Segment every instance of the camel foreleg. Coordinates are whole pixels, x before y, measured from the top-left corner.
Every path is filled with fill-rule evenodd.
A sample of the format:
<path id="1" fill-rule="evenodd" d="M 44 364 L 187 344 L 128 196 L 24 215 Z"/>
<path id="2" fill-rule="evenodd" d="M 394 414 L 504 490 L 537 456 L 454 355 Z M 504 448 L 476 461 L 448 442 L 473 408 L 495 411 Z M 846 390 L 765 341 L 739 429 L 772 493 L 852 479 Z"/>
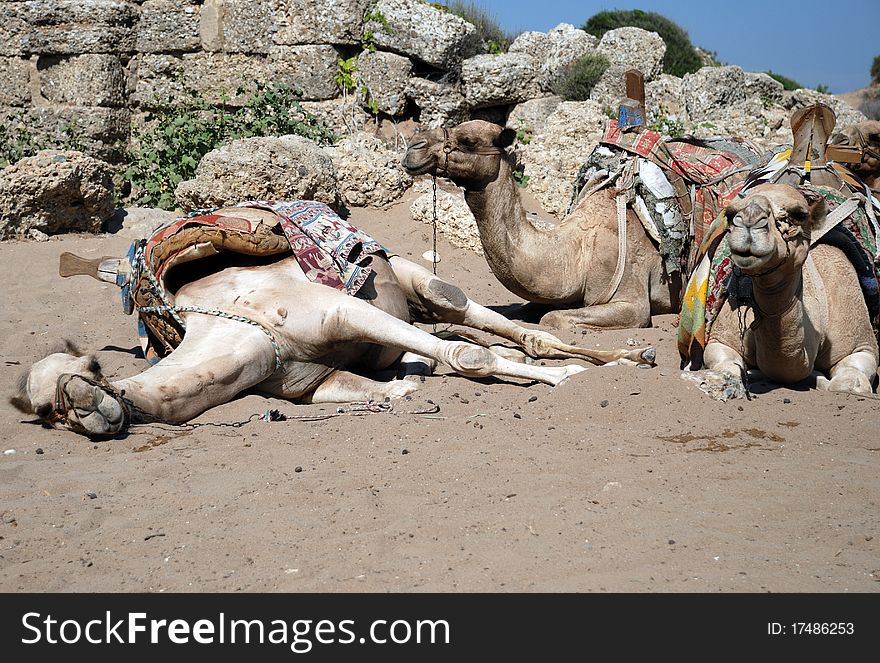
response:
<path id="1" fill-rule="evenodd" d="M 500 314 L 469 299 L 461 288 L 440 279 L 419 265 L 395 256 L 390 261 L 418 322 L 441 322 L 457 324 L 490 333 L 513 342 L 524 350 L 530 357 L 556 359 L 581 358 L 598 365 L 616 362 L 654 363 L 654 348 L 631 350 L 596 351 L 567 344 L 546 331 L 524 328 Z"/>
<path id="2" fill-rule="evenodd" d="M 825 386 L 830 391 L 868 394 L 872 393 L 872 384 L 877 380 L 878 357 L 872 352 L 864 350 L 849 355 L 837 362 L 829 371 L 831 377 L 830 381 L 819 381 L 820 386 Z"/>
<path id="3" fill-rule="evenodd" d="M 568 377 L 582 371 L 584 367 L 572 365 L 553 367 L 536 366 L 514 362 L 498 356 L 487 349 L 470 343 L 443 340 L 398 319 L 358 299 L 335 293 L 324 288 L 321 294 L 327 298 L 326 307 L 322 312 L 318 332 L 319 338 L 332 342 L 370 342 L 415 353 L 447 365 L 456 372 L 467 377 L 483 377 L 494 376 L 541 381 L 555 386 Z"/>

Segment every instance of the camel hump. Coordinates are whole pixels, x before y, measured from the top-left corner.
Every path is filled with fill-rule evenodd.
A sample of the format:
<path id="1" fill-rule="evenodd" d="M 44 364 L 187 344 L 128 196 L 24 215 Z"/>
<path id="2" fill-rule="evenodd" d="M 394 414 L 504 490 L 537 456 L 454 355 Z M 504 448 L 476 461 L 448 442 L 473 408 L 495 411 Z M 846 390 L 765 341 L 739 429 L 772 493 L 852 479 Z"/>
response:
<path id="1" fill-rule="evenodd" d="M 116 284 L 118 274 L 120 259 L 108 256 L 92 259 L 87 259 L 65 251 L 59 258 L 59 275 L 64 278 L 80 275 L 90 276 L 98 280 Z"/>

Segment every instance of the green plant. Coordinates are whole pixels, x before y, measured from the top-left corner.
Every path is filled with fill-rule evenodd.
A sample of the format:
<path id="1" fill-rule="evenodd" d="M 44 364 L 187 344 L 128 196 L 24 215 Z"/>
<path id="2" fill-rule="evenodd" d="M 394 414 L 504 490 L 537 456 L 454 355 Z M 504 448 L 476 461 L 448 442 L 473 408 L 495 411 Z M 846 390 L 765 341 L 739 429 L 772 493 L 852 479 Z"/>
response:
<path id="1" fill-rule="evenodd" d="M 803 88 L 801 84 L 793 79 L 774 72 L 771 70 L 765 71 L 769 76 L 783 85 L 784 90 L 791 91 Z"/>
<path id="2" fill-rule="evenodd" d="M 524 166 L 520 165 L 511 171 L 513 178 L 517 184 L 521 188 L 526 188 L 531 177 L 524 173 Z"/>
<path id="3" fill-rule="evenodd" d="M 830 90 L 828 86 L 823 84 L 821 84 L 816 86 L 815 90 L 820 93 L 825 94 L 830 94 Z"/>
<path id="4" fill-rule="evenodd" d="M 157 103 L 155 109 L 148 114 L 145 126 L 132 130 L 132 140 L 127 153 L 128 163 L 121 177 L 131 188 L 131 203 L 173 209 L 175 203 L 174 190 L 180 182 L 193 177 L 198 163 L 206 153 L 227 142 L 247 137 L 296 134 L 309 138 L 321 144 L 330 144 L 335 138 L 334 134 L 322 124 L 317 117 L 303 109 L 299 101 L 301 94 L 284 85 L 259 85 L 243 106 L 234 110 L 208 102 L 197 92 L 190 90 L 182 99 Z"/>
<path id="5" fill-rule="evenodd" d="M 551 84 L 552 91 L 566 100 L 573 101 L 584 101 L 589 99 L 590 93 L 609 65 L 608 59 L 599 53 L 591 53 L 582 57 L 566 67 L 561 76 Z"/>
<path id="6" fill-rule="evenodd" d="M 506 52 L 515 37 L 502 28 L 493 14 L 478 6 L 475 2 L 460 0 L 454 0 L 444 8 L 433 3 L 426 3 L 439 8 L 445 9 L 451 13 L 467 21 L 476 27 L 476 34 L 486 46 L 487 52 L 491 54 L 500 54 Z"/>
<path id="7" fill-rule="evenodd" d="M 0 167 L 3 167 L 35 154 L 47 146 L 31 134 L 21 119 L 13 127 L 11 122 L 0 123 Z"/>
<path id="8" fill-rule="evenodd" d="M 376 2 L 374 0 L 364 16 L 364 28 L 361 40 L 361 45 L 364 50 L 376 51 L 375 31 L 369 24 L 375 23 L 381 26 L 387 32 L 392 32 L 387 18 L 381 11 L 376 8 Z"/>
<path id="9" fill-rule="evenodd" d="M 518 142 L 524 145 L 527 145 L 531 143 L 533 137 L 533 133 L 531 129 L 523 126 L 520 126 L 516 131 L 516 138 Z"/>
<path id="10" fill-rule="evenodd" d="M 648 129 L 655 131 L 672 139 L 679 138 L 685 135 L 684 125 L 674 117 L 664 114 L 660 114 L 656 121 L 648 125 Z"/>
<path id="11" fill-rule="evenodd" d="M 873 83 L 880 83 L 880 54 L 874 58 L 871 66 L 870 73 Z"/>
<path id="12" fill-rule="evenodd" d="M 698 70 L 702 67 L 702 61 L 685 30 L 669 19 L 657 13 L 638 10 L 618 10 L 614 11 L 601 11 L 593 16 L 582 26 L 583 30 L 600 38 L 609 30 L 629 26 L 655 32 L 663 39 L 666 45 L 666 50 L 663 60 L 663 72 L 680 77 Z"/>
<path id="13" fill-rule="evenodd" d="M 337 63 L 337 73 L 335 77 L 335 81 L 338 87 L 344 96 L 353 93 L 358 87 L 357 72 L 358 56 L 353 56 L 347 59 L 339 59 Z M 359 89 L 360 93 L 369 112 L 375 116 L 379 113 L 378 105 L 371 92 L 367 84 L 362 82 Z"/>

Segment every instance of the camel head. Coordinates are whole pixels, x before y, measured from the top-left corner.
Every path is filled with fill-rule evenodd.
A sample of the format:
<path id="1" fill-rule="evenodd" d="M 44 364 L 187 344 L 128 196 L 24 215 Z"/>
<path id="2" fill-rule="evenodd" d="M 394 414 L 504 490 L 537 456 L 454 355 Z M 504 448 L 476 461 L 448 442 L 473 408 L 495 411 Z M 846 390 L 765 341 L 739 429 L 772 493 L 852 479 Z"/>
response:
<path id="1" fill-rule="evenodd" d="M 851 165 L 851 170 L 857 174 L 863 181 L 873 188 L 880 187 L 880 120 L 869 120 L 843 128 L 833 135 L 830 142 L 837 145 L 844 145 L 858 147 L 863 150 L 862 162 Z"/>
<path id="2" fill-rule="evenodd" d="M 498 177 L 501 160 L 506 158 L 506 148 L 514 143 L 516 132 L 482 120 L 473 120 L 448 128 L 440 128 L 417 133 L 402 161 L 404 167 L 410 175 L 430 174 L 445 177 L 468 190 L 481 190 Z"/>
<path id="3" fill-rule="evenodd" d="M 811 229 L 818 226 L 825 219 L 826 209 L 824 198 L 811 204 L 800 191 L 790 185 L 774 184 L 764 184 L 751 190 L 744 199 L 736 200 L 725 209 L 729 229 L 728 238 L 733 263 L 746 275 L 760 276 L 781 268 L 783 274 L 789 274 L 802 267 L 809 250 Z"/>
<path id="4" fill-rule="evenodd" d="M 18 393 L 10 399 L 10 403 L 22 412 L 35 415 L 46 425 L 70 430 L 90 436 L 103 436 L 112 435 L 120 431 L 126 423 L 126 407 L 104 380 L 99 363 L 94 355 L 82 355 L 68 344 L 67 351 L 52 353 L 37 362 L 20 379 Z"/>

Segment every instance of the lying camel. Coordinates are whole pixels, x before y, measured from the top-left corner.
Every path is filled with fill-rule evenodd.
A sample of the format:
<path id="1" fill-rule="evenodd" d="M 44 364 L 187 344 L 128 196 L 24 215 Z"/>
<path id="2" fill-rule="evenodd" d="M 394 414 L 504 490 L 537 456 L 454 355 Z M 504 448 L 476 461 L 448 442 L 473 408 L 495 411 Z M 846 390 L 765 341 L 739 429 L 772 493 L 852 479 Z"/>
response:
<path id="1" fill-rule="evenodd" d="M 354 296 L 310 279 L 288 245 L 287 254 L 214 262 L 209 270 L 202 266 L 180 280 L 171 303 L 186 331 L 176 348 L 138 376 L 106 381 L 95 358 L 64 352 L 54 353 L 35 363 L 24 377 L 20 394 L 11 402 L 52 425 L 86 435 L 113 435 L 140 421 L 185 422 L 251 388 L 282 398 L 308 403 L 378 401 L 406 396 L 418 387 L 413 380 L 376 381 L 352 372 L 384 370 L 399 362 L 410 368 L 441 362 L 463 376 L 477 378 L 493 376 L 543 382 L 555 386 L 585 368 L 578 365 L 542 366 L 515 361 L 473 343 L 440 339 L 416 327 L 409 321 L 453 323 L 489 332 L 511 341 L 533 357 L 585 359 L 594 363 L 653 361 L 653 349 L 599 352 L 568 345 L 547 332 L 522 327 L 469 299 L 462 291 L 412 262 L 377 251 L 364 259 L 359 267 L 369 267 L 370 275 Z M 235 207 L 214 211 L 215 218 L 272 227 L 279 223 L 276 213 L 263 209 Z M 101 259 L 81 270 L 75 266 L 67 271 L 96 275 L 114 260 Z"/>
<path id="2" fill-rule="evenodd" d="M 622 328 L 650 326 L 652 315 L 678 312 L 682 281 L 679 273 L 669 274 L 658 249 L 646 233 L 631 206 L 626 207 L 622 220 L 618 215 L 618 196 L 613 187 L 605 187 L 583 199 L 559 225 L 548 229 L 537 227 L 527 220 L 506 148 L 513 144 L 516 132 L 478 119 L 447 129 L 437 129 L 416 135 L 402 162 L 411 175 L 429 174 L 446 177 L 465 189 L 465 199 L 475 218 L 485 256 L 493 273 L 508 290 L 527 301 L 556 307 L 541 318 L 540 323 L 551 327 Z M 622 253 L 618 246 L 621 221 L 627 229 Z"/>
<path id="3" fill-rule="evenodd" d="M 725 212 L 729 223 L 728 239 L 733 263 L 744 275 L 751 277 L 752 306 L 734 309 L 729 299 L 722 307 L 709 332 L 702 362 L 711 372 L 730 375 L 740 382 L 744 382 L 746 369 L 757 368 L 772 381 L 788 384 L 804 380 L 816 370 L 831 377 L 819 376 L 818 385 L 835 391 L 869 394 L 877 378 L 878 346 L 856 270 L 841 250 L 829 245 L 810 246 L 811 234 L 817 233 L 825 222 L 826 204 L 822 197 L 810 203 L 796 187 L 785 184 L 763 184 L 750 189 L 746 197 L 731 204 Z"/>

